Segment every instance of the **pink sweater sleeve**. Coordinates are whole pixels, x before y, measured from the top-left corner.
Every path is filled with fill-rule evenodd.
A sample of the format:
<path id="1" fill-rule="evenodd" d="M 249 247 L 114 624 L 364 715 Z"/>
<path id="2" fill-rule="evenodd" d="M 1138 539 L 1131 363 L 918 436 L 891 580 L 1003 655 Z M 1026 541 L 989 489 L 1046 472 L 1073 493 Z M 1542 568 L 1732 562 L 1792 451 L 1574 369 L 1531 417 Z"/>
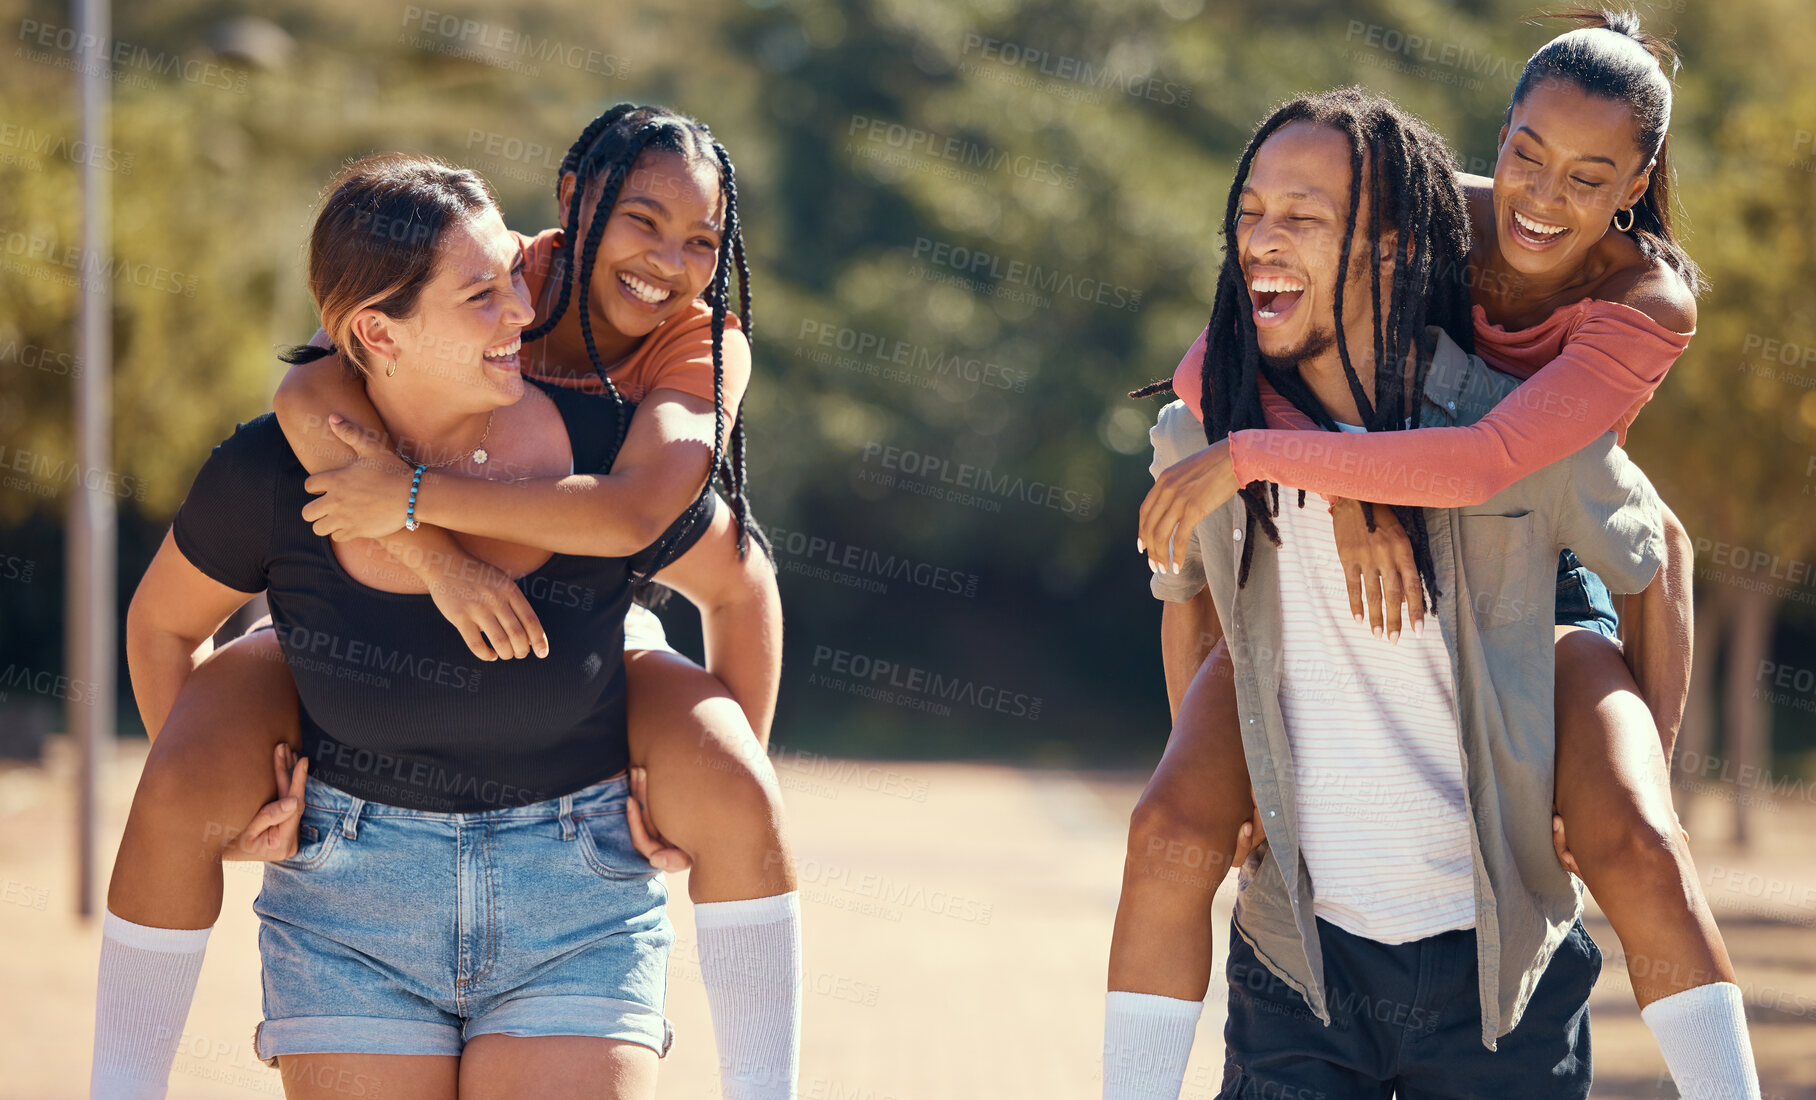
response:
<path id="1" fill-rule="evenodd" d="M 1208 327 L 1200 335 L 1181 360 L 1173 376 L 1174 395 L 1183 400 L 1193 416 L 1202 422 L 1203 418 L 1200 402 L 1202 390 L 1202 363 L 1208 336 Z M 1272 428 L 1294 430 L 1320 430 L 1315 422 L 1278 394 L 1264 378 L 1259 381 L 1258 389 L 1266 421 Z"/>
<path id="2" fill-rule="evenodd" d="M 1480 504 L 1524 476 L 1572 454 L 1609 430 L 1623 432 L 1686 346 L 1690 336 L 1669 331 L 1627 307 L 1586 310 L 1558 356 L 1517 387 L 1478 422 L 1463 426 L 1357 434 L 1324 433 L 1314 441 L 1297 432 L 1269 429 L 1240 431 L 1231 436 L 1232 463 L 1238 484 L 1261 480 L 1327 495 L 1416 507 L 1456 507 Z"/>
<path id="3" fill-rule="evenodd" d="M 1201 405 L 1202 387 L 1202 364 L 1208 340 L 1208 326 L 1200 334 L 1182 358 L 1175 371 L 1172 380 L 1175 396 L 1183 400 L 1196 419 L 1203 420 Z"/>

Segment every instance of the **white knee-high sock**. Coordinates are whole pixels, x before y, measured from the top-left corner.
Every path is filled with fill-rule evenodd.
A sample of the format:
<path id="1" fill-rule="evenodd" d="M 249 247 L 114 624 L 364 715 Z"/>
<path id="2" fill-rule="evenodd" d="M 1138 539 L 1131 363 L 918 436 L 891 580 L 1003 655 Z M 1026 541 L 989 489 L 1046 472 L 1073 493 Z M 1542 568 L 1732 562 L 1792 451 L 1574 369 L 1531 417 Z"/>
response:
<path id="1" fill-rule="evenodd" d="M 1178 1100 L 1198 1023 L 1203 1003 L 1134 992 L 1108 992 L 1106 999 L 1103 1063 L 1103 1100 Z"/>
<path id="2" fill-rule="evenodd" d="M 725 1100 L 793 1100 L 798 1078 L 802 997 L 800 915 L 797 891 L 765 898 L 698 904 L 694 908 L 700 965 L 713 1022 L 720 1063 L 721 1088 Z"/>
<path id="3" fill-rule="evenodd" d="M 1735 983 L 1722 982 L 1696 987 L 1656 1000 L 1641 1010 L 1641 1017 L 1653 1033 L 1683 1100 L 1759 1100 L 1761 1093 L 1745 1018 L 1742 992 Z"/>
<path id="4" fill-rule="evenodd" d="M 105 914 L 99 971 L 90 1100 L 162 1100 L 198 980 L 210 928 L 190 930 L 156 928 L 130 923 L 109 911 Z"/>

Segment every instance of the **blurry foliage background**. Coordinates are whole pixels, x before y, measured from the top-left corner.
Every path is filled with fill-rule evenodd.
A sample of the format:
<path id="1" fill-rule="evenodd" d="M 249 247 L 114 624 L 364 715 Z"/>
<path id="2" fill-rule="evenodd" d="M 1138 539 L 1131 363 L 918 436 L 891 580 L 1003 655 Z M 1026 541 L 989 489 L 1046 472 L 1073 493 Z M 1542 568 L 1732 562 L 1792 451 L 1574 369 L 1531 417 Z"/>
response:
<path id="1" fill-rule="evenodd" d="M 136 266 L 114 279 L 114 456 L 121 487 L 121 608 L 210 446 L 265 407 L 278 376 L 273 347 L 306 339 L 316 324 L 302 283 L 303 245 L 318 189 L 347 158 L 388 148 L 427 151 L 479 170 L 495 184 L 511 226 L 531 232 L 554 222 L 553 169 L 584 123 L 616 100 L 665 102 L 711 124 L 735 159 L 754 276 L 756 379 L 746 406 L 757 515 L 777 528 L 977 575 L 974 598 L 893 581 L 879 594 L 787 571 L 788 658 L 776 738 L 784 746 L 902 756 L 960 754 L 1080 763 L 1151 763 L 1168 730 L 1153 603 L 1133 537 L 1153 408 L 1120 395 L 1170 369 L 1205 321 L 1219 253 L 1215 234 L 1236 153 L 1264 112 L 1290 94 L 1358 81 L 1395 97 L 1446 133 L 1472 171 L 1488 171 L 1509 93 L 1526 56 L 1556 31 L 1511 1 L 1115 0 L 1017 4 L 1003 0 L 711 0 L 686 5 L 552 0 L 490 6 L 447 0 L 445 10 L 383 0 L 275 0 L 260 5 L 169 0 L 115 6 L 113 148 L 80 150 L 66 4 L 0 3 L 9 52 L 0 68 L 0 448 L 69 461 L 77 292 L 67 250 L 80 248 L 78 158 L 105 155 L 113 174 L 115 256 Z M 1631 433 L 1630 448 L 1696 536 L 1778 556 L 1778 597 L 1702 579 L 1715 548 L 1697 555 L 1704 614 L 1753 600 L 1776 663 L 1816 667 L 1808 558 L 1816 554 L 1816 365 L 1782 349 L 1814 346 L 1816 9 L 1805 0 L 1660 0 L 1637 8 L 1651 29 L 1675 32 L 1685 59 L 1670 145 L 1691 251 L 1712 277 L 1696 340 Z M 43 478 L 0 488 L 0 560 L 33 563 L 28 580 L 0 579 L 0 665 L 61 669 L 62 513 L 70 492 Z M 1091 495 L 1090 511 L 1075 515 L 1010 499 L 995 513 L 882 488 L 862 478 L 866 445 L 898 446 Z M 1041 699 L 1032 721 L 961 705 L 936 718 L 810 683 L 827 650 L 846 650 Z M 936 245 L 973 249 L 1139 293 L 1133 309 L 1053 293 L 1045 307 L 929 281 L 915 255 Z M 956 379 L 909 385 L 816 359 L 818 325 L 837 326 L 1026 374 L 1021 392 Z M 1771 722 L 1781 768 L 1816 745 L 1815 694 L 1735 709 L 1738 693 L 1765 687 L 1752 670 L 1738 670 L 1712 723 Z M 993 158 L 1037 157 L 1064 170 L 1058 183 L 895 146 L 871 119 L 957 140 Z M 1071 74 L 1079 62 L 1116 77 L 1108 88 Z"/>

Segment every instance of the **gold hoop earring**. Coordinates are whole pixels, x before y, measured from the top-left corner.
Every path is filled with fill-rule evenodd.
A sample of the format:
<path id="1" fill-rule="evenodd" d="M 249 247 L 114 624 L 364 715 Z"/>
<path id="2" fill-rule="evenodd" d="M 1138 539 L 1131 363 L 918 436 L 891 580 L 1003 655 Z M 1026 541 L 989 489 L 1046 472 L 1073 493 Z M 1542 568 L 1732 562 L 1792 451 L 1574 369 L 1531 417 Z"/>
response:
<path id="1" fill-rule="evenodd" d="M 388 377 L 394 376 L 396 372 L 397 361 L 394 357 L 389 363 L 384 374 Z"/>
<path id="2" fill-rule="evenodd" d="M 1618 211 L 1613 221 L 1614 227 L 1621 232 L 1628 232 L 1633 228 L 1634 220 L 1633 208 L 1629 207 L 1624 210 Z M 1621 212 L 1627 214 L 1627 223 L 1623 226 L 1618 219 Z"/>

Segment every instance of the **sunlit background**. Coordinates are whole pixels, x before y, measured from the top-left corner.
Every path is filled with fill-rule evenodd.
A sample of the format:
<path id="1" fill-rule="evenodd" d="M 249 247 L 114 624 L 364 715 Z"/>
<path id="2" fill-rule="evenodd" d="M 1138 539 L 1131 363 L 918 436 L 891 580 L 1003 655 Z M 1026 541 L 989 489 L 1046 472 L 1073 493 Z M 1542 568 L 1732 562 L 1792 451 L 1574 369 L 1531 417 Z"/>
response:
<path id="1" fill-rule="evenodd" d="M 117 497 L 120 612 L 211 445 L 266 408 L 281 371 L 273 349 L 307 339 L 316 323 L 303 283 L 303 245 L 320 187 L 347 158 L 391 148 L 429 152 L 479 171 L 495 185 L 510 226 L 530 233 L 555 223 L 555 168 L 583 126 L 615 101 L 663 102 L 709 123 L 735 161 L 753 275 L 755 378 L 745 405 L 755 514 L 776 534 L 789 641 L 774 742 L 797 759 L 970 760 L 1110 777 L 1125 804 L 1163 747 L 1168 725 L 1157 641 L 1159 614 L 1133 541 L 1155 405 L 1122 395 L 1171 369 L 1205 321 L 1219 254 L 1216 233 L 1236 153 L 1267 109 L 1290 94 L 1357 81 L 1393 96 L 1447 135 L 1471 171 L 1488 172 L 1506 103 L 1525 58 L 1558 28 L 1528 22 L 1529 5 L 1498 0 L 1112 0 L 1018 4 L 1004 0 L 735 0 L 402 4 L 386 0 L 115 3 L 111 136 L 101 148 L 81 144 L 74 69 L 81 61 L 66 4 L 0 3 L 0 751 L 23 762 L 0 789 L 0 817 L 64 728 L 64 519 L 78 483 L 100 476 Z M 1816 801 L 1816 144 L 1816 7 L 1803 0 L 1662 0 L 1636 8 L 1651 30 L 1675 31 L 1684 61 L 1669 145 L 1690 252 L 1710 276 L 1697 336 L 1632 431 L 1628 446 L 1697 541 L 1697 676 L 1677 759 L 1681 805 L 1704 800 L 1692 832 L 1732 854 Z M 72 440 L 82 279 L 105 278 L 113 291 L 111 468 L 84 472 Z M 113 191 L 112 262 L 98 273 L 82 249 L 80 172 L 102 163 Z M 971 685 L 954 698 L 854 692 L 880 661 Z M 144 741 L 121 674 L 117 734 Z M 698 637 L 680 609 L 664 613 L 678 639 Z"/>

